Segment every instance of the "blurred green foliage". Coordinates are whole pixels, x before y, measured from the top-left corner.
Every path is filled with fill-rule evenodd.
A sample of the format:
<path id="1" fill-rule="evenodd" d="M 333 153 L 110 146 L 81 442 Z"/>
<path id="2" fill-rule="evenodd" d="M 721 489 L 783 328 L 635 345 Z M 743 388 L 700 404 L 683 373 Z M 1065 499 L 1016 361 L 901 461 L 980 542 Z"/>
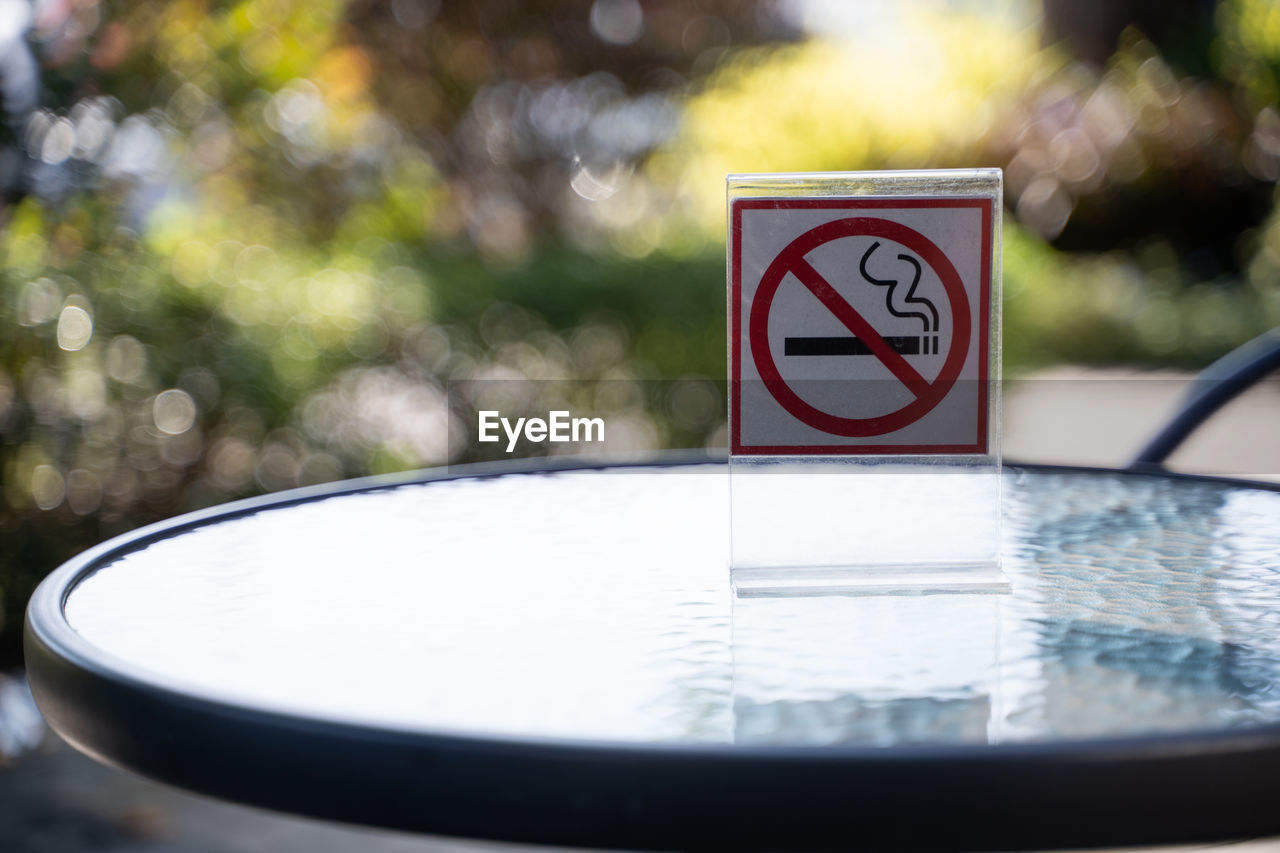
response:
<path id="1" fill-rule="evenodd" d="M 985 16 L 916 4 L 886 4 L 852 33 L 808 37 L 775 6 L 715 0 L 629 4 L 629 0 L 443 3 L 432 0 L 92 2 L 40 5 L 19 44 L 40 63 L 40 109 L 19 115 L 9 100 L 0 220 L 0 662 L 14 659 L 22 607 L 35 582 L 76 550 L 150 520 L 256 492 L 447 461 L 448 381 L 495 378 L 723 379 L 725 172 L 1002 165 L 1006 170 L 1005 351 L 1007 371 L 1061 360 L 1198 366 L 1280 320 L 1280 225 L 1273 194 L 1280 167 L 1280 16 L 1268 0 L 1222 0 L 1208 34 L 1210 71 L 1180 67 L 1138 29 L 1121 34 L 1104 65 L 1089 65 L 1041 39 L 1032 6 L 1014 3 Z M 643 400 L 626 404 L 652 446 L 724 443 L 721 423 L 682 424 Z"/>

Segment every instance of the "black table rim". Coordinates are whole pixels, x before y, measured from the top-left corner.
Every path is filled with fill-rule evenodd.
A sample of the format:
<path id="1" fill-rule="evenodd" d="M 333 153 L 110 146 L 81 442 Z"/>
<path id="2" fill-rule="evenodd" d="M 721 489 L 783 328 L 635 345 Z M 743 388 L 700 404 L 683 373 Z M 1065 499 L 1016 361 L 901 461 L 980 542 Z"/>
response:
<path id="1" fill-rule="evenodd" d="M 105 542 L 61 566 L 42 583 L 28 606 L 24 637 L 28 677 L 39 707 L 54 730 L 84 753 L 159 781 L 227 800 L 335 821 L 440 835 L 567 846 L 659 850 L 993 850 L 1075 848 L 1220 841 L 1280 834 L 1280 723 L 1244 729 L 1049 743 L 878 748 L 642 744 L 391 729 L 277 712 L 192 693 L 135 673 L 79 636 L 68 624 L 62 607 L 74 586 L 98 567 L 132 550 L 202 524 L 330 496 L 455 478 L 607 467 L 620 464 L 538 460 L 516 464 L 465 466 L 337 483 L 246 500 L 170 519 Z M 669 455 L 621 464 L 667 466 L 724 461 L 700 454 Z M 1140 477 L 1173 477 L 1280 491 L 1279 485 L 1167 473 L 1124 473 Z M 1063 466 L 1018 466 L 1040 471 L 1116 472 Z"/>

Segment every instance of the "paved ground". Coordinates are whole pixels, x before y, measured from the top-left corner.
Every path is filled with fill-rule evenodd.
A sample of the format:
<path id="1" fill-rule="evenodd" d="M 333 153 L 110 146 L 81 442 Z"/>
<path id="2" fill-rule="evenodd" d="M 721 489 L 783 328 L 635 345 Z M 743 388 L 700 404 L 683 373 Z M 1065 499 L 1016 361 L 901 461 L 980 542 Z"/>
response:
<path id="1" fill-rule="evenodd" d="M 420 838 L 394 833 L 359 829 L 280 815 L 191 795 L 100 764 L 76 752 L 50 733 L 36 749 L 7 760 L 0 756 L 0 850 L 4 853 L 429 853 L 473 853 L 511 849 L 503 846 Z M 0 688 L 0 729 L 12 733 L 16 719 L 26 715 L 14 693 L 12 675 Z"/>
<path id="2" fill-rule="evenodd" d="M 1187 374 L 1061 367 L 1006 382 L 1004 414 L 1004 451 L 1006 459 L 1087 465 L 1124 466 L 1176 409 L 1191 380 Z M 1169 461 L 1172 469 L 1280 481 L 1280 375 L 1273 375 L 1227 405 L 1190 438 Z"/>
<path id="3" fill-rule="evenodd" d="M 302 853 L 450 851 L 471 853 L 515 848 L 440 840 L 424 840 L 391 833 L 366 831 L 287 817 L 195 797 L 95 763 L 48 735 L 36 749 L 27 748 L 43 734 L 18 680 L 0 680 L 0 852 L 15 853 Z M 1096 465 L 1123 465 L 1174 408 L 1187 379 L 1181 375 L 1057 369 L 1008 384 L 1005 409 L 1005 454 L 1008 459 Z M 1272 381 L 1237 401 L 1175 457 L 1176 466 L 1185 470 L 1280 479 L 1280 431 L 1274 427 L 1280 410 L 1280 381 Z M 1280 839 L 1231 846 L 1232 853 L 1280 853 Z"/>

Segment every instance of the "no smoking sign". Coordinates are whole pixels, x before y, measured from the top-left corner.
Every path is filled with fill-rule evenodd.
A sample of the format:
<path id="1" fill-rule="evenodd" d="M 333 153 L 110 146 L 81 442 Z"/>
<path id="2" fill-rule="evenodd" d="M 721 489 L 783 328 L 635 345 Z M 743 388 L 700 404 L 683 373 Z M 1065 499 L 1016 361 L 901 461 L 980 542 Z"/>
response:
<path id="1" fill-rule="evenodd" d="M 993 198 L 979 197 L 741 198 L 730 203 L 730 254 L 731 449 L 734 454 L 981 454 L 988 453 Z"/>

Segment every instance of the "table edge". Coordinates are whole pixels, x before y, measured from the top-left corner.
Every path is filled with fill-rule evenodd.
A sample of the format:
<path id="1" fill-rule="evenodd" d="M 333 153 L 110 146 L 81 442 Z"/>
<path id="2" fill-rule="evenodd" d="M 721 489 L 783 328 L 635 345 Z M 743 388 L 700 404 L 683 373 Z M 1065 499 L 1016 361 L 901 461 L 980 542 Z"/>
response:
<path id="1" fill-rule="evenodd" d="M 723 457 L 687 454 L 624 461 L 543 460 L 447 468 L 356 480 L 248 499 L 169 519 L 102 543 L 61 566 L 40 585 L 28 606 L 24 635 L 29 680 L 38 704 L 53 729 L 80 750 L 102 761 L 208 795 L 326 819 L 420 832 L 508 841 L 638 849 L 829 849 L 856 826 L 860 845 L 944 849 L 1010 849 L 1214 841 L 1280 833 L 1280 809 L 1266 792 L 1280 790 L 1280 723 L 1239 729 L 1036 743 L 894 747 L 831 747 L 627 742 L 388 728 L 257 708 L 152 682 L 112 667 L 113 659 L 73 631 L 62 611 L 70 591 L 103 563 L 185 528 L 311 500 L 452 479 L 631 466 L 679 466 L 723 462 Z M 1009 468 L 1169 477 L 1280 491 L 1280 485 L 1166 472 L 1011 464 Z M 927 803 L 932 818 L 920 822 L 917 811 Z M 505 819 L 494 821 L 495 796 Z M 958 840 L 957 827 L 976 829 Z"/>

